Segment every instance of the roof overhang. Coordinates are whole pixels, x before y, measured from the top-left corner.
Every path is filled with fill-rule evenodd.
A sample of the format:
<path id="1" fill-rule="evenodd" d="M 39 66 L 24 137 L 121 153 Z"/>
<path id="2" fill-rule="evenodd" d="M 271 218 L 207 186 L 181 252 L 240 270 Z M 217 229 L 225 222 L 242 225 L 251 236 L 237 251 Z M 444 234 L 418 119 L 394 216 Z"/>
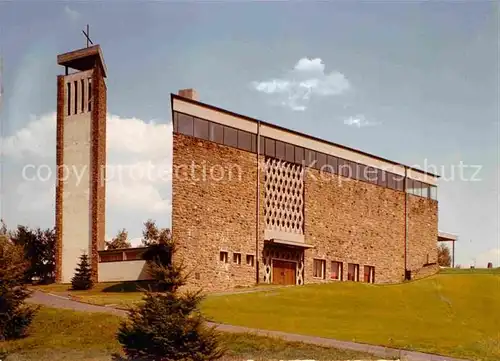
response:
<path id="1" fill-rule="evenodd" d="M 439 175 L 406 165 L 339 144 L 315 137 L 263 121 L 240 114 L 235 113 L 228 110 L 175 94 L 171 94 L 171 108 L 172 112 L 179 112 L 252 133 L 278 140 L 326 154 L 387 171 L 435 186 L 437 186 Z"/>
<path id="2" fill-rule="evenodd" d="M 296 242 L 292 241 L 277 239 L 273 239 L 266 241 L 273 244 L 285 245 L 288 246 L 303 248 L 314 248 L 314 246 L 312 245 L 300 242 Z"/>
<path id="3" fill-rule="evenodd" d="M 103 72 L 103 77 L 107 77 L 107 70 L 101 49 L 99 45 L 95 45 L 90 47 L 76 50 L 62 54 L 57 56 L 57 61 L 59 65 L 65 66 L 76 70 L 83 71 L 88 70 L 94 68 L 96 64 L 100 66 Z"/>
<path id="4" fill-rule="evenodd" d="M 449 233 L 443 232 L 438 232 L 438 241 L 457 241 L 458 237 L 457 235 Z"/>

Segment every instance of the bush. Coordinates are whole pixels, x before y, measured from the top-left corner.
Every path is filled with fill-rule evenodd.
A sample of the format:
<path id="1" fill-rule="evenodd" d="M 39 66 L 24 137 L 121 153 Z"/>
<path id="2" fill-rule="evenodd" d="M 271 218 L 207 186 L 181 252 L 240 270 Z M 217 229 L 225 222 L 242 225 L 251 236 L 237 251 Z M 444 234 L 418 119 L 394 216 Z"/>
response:
<path id="1" fill-rule="evenodd" d="M 93 282 L 92 278 L 91 269 L 89 262 L 88 256 L 86 254 L 82 254 L 80 258 L 80 262 L 77 267 L 75 271 L 76 272 L 74 276 L 71 281 L 73 290 L 87 290 L 93 288 Z"/>
<path id="2" fill-rule="evenodd" d="M 25 304 L 25 300 L 30 296 L 30 292 L 26 288 L 23 283 L 25 274 L 28 264 L 24 258 L 24 251 L 22 247 L 15 245 L 4 235 L 0 235 L 0 340 L 5 340 L 19 338 L 25 335 L 28 327 L 31 323 L 38 308 Z"/>
<path id="3" fill-rule="evenodd" d="M 126 355 L 133 360 L 163 361 L 170 360 L 192 360 L 196 361 L 209 360 L 215 360 L 223 356 L 223 351 L 218 345 L 218 335 L 214 329 L 206 327 L 203 319 L 198 309 L 198 305 L 201 300 L 199 293 L 190 293 L 180 296 L 174 292 L 156 293 L 146 292 L 143 305 L 130 310 L 128 320 L 122 323 L 118 332 L 118 340 L 123 345 Z"/>
<path id="4" fill-rule="evenodd" d="M 148 263 L 150 274 L 155 281 L 154 289 L 158 292 L 145 291 L 144 303 L 131 309 L 127 320 L 122 323 L 117 335 L 118 340 L 122 345 L 127 356 L 133 360 L 164 361 L 169 360 L 191 360 L 196 361 L 215 360 L 223 356 L 223 351 L 218 344 L 218 334 L 214 329 L 206 326 L 199 310 L 199 304 L 202 299 L 200 292 L 179 294 L 178 288 L 185 284 L 186 278 L 183 273 L 183 267 L 172 263 L 171 258 L 174 248 L 173 242 L 158 242 L 153 244 L 144 256 Z"/>

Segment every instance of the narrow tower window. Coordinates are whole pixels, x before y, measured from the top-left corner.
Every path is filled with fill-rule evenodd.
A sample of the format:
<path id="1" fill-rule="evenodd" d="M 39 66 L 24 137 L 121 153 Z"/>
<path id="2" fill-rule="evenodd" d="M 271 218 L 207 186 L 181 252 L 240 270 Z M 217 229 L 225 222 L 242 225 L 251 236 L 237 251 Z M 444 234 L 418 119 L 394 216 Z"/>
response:
<path id="1" fill-rule="evenodd" d="M 91 111 L 92 109 L 92 80 L 93 79 L 89 78 L 88 87 L 88 111 Z"/>
<path id="2" fill-rule="evenodd" d="M 71 115 L 71 82 L 67 83 L 67 114 L 68 116 Z"/>
<path id="3" fill-rule="evenodd" d="M 82 113 L 85 112 L 85 102 L 84 91 L 85 93 L 84 79 L 81 79 L 81 111 Z"/>
<path id="4" fill-rule="evenodd" d="M 76 81 L 74 81 L 74 87 L 75 91 L 74 98 L 74 110 L 75 108 L 74 114 L 78 114 L 78 82 Z"/>

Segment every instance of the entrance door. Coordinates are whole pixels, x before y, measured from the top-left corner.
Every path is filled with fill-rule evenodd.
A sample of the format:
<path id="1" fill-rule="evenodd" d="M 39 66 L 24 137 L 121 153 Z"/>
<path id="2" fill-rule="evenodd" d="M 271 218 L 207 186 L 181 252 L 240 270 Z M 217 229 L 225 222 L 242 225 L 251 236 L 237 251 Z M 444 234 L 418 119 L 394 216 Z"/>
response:
<path id="1" fill-rule="evenodd" d="M 296 263 L 287 261 L 273 260 L 273 284 L 290 285 L 296 285 Z"/>

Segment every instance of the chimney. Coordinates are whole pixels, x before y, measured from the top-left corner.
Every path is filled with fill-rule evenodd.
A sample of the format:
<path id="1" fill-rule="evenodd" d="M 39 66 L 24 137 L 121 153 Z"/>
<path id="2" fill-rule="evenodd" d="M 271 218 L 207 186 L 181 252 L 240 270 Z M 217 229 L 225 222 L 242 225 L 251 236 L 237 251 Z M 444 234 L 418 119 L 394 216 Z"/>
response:
<path id="1" fill-rule="evenodd" d="M 196 90 L 191 88 L 187 88 L 189 89 L 182 89 L 178 91 L 178 95 L 182 97 L 191 99 L 197 101 L 199 100 L 198 94 Z"/>

